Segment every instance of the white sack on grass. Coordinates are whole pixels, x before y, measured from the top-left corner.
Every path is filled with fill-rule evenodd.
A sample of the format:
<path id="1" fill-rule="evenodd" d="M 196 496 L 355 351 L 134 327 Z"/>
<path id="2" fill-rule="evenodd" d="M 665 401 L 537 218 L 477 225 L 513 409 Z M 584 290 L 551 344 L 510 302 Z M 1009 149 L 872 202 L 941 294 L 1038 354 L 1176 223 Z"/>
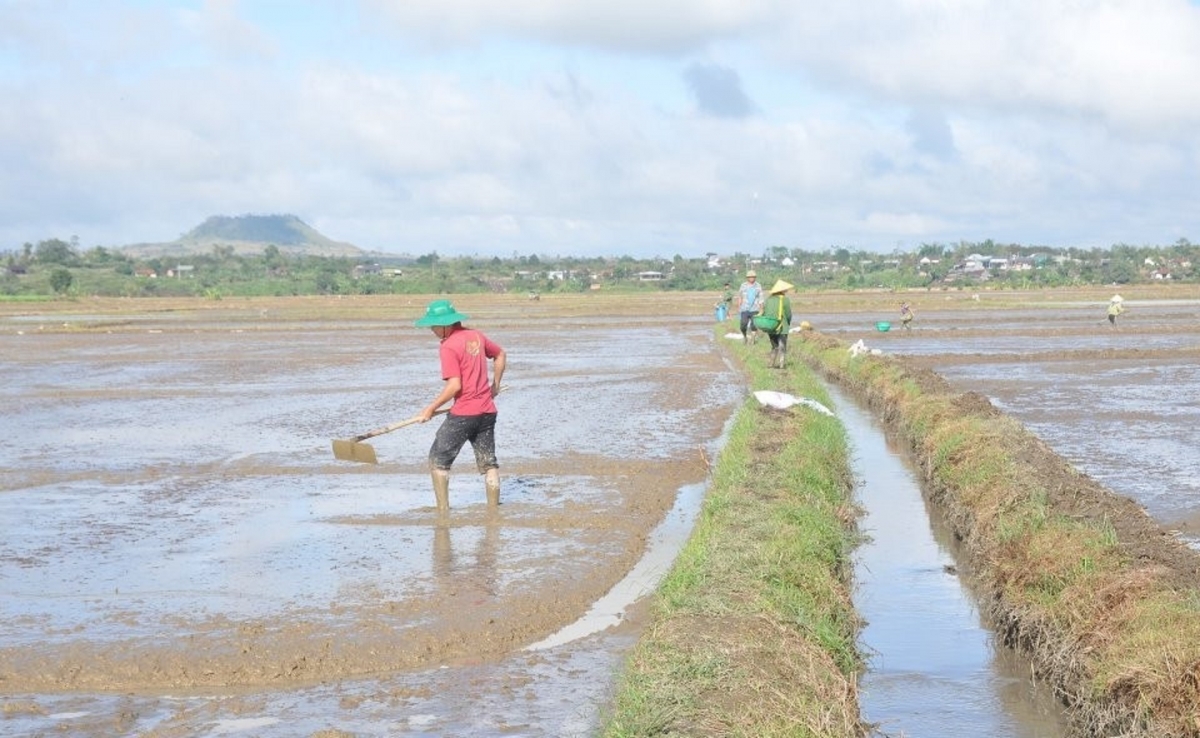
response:
<path id="1" fill-rule="evenodd" d="M 849 348 L 849 352 L 852 357 L 856 357 L 868 353 L 875 356 L 882 355 L 882 350 L 875 348 L 868 348 L 863 340 L 861 338 Z"/>
<path id="2" fill-rule="evenodd" d="M 761 404 L 779 409 L 787 409 L 794 405 L 804 405 L 833 418 L 834 413 L 822 404 L 809 398 L 796 397 L 792 395 L 775 391 L 763 390 L 752 393 Z"/>
<path id="3" fill-rule="evenodd" d="M 735 339 L 739 340 L 743 338 L 742 334 L 738 333 L 730 332 L 731 333 L 726 333 L 724 337 L 727 339 L 733 340 Z"/>

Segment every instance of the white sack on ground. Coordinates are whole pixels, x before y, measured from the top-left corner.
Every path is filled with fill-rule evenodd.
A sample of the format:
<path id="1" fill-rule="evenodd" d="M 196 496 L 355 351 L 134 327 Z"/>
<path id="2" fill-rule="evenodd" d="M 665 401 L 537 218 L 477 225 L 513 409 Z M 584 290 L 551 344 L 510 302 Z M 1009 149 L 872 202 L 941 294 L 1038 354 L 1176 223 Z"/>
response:
<path id="1" fill-rule="evenodd" d="M 856 357 L 868 353 L 875 356 L 882 355 L 882 350 L 875 348 L 868 348 L 863 340 L 861 338 L 849 348 L 849 352 L 852 357 Z"/>
<path id="2" fill-rule="evenodd" d="M 835 414 L 822 404 L 809 398 L 801 398 L 788 394 L 775 391 L 763 390 L 752 393 L 761 404 L 780 409 L 787 409 L 794 405 L 804 405 L 831 417 Z"/>

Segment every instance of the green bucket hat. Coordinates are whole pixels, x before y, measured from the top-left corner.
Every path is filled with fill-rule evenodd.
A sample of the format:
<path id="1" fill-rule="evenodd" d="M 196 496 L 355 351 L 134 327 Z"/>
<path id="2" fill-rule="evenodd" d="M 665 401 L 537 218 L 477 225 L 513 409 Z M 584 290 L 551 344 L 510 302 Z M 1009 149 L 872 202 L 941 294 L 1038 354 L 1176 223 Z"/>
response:
<path id="1" fill-rule="evenodd" d="M 415 327 L 449 326 L 465 320 L 469 317 L 458 312 L 449 300 L 441 299 L 433 301 L 428 305 L 425 316 L 415 321 Z"/>

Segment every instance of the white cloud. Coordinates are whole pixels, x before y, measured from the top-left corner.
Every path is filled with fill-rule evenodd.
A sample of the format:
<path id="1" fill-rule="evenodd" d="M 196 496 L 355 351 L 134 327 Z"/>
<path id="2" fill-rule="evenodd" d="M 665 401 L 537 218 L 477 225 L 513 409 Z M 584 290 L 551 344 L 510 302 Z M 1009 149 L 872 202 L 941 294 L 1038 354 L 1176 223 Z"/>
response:
<path id="1" fill-rule="evenodd" d="M 897 236 L 919 236 L 923 234 L 941 229 L 945 225 L 935 218 L 931 219 L 924 215 L 916 213 L 895 213 L 871 212 L 864 220 L 864 226 L 871 231 L 888 237 Z"/>
<path id="2" fill-rule="evenodd" d="M 179 11 L 182 26 L 190 32 L 207 47 L 221 55 L 237 60 L 247 60 L 273 57 L 277 52 L 277 47 L 268 34 L 238 15 L 238 0 L 204 0 L 200 10 L 183 9 Z"/>
<path id="3" fill-rule="evenodd" d="M 485 0 L 367 0 L 363 5 L 395 29 L 434 45 L 478 42 L 490 36 L 511 36 L 553 45 L 572 45 L 651 54 L 686 52 L 703 48 L 718 39 L 734 37 L 770 22 L 772 17 L 789 8 L 785 0 L 610 0 L 601 4 L 587 0 L 511 0 L 502 4 Z"/>
<path id="4" fill-rule="evenodd" d="M 1200 187 L 1200 88 L 1190 83 L 1200 71 L 1200 8 L 1181 0 L 1036 2 L 967 0 L 821 3 L 758 2 L 474 3 L 463 0 L 372 1 L 356 16 L 347 2 L 312 3 L 284 13 L 264 0 L 212 0 L 200 6 L 76 0 L 28 0 L 0 5 L 0 96 L 18 103 L 0 108 L 0 250 L 46 238 L 79 235 L 83 244 L 168 240 L 213 214 L 295 213 L 337 240 L 413 253 L 566 253 L 662 255 L 832 244 L 891 250 L 895 243 L 989 238 L 1054 244 L 1165 243 L 1200 233 L 1200 215 L 1187 195 Z"/>
<path id="5" fill-rule="evenodd" d="M 790 18 L 792 25 L 770 41 L 779 56 L 811 70 L 828 83 L 896 101 L 913 101 L 1032 114 L 1047 112 L 1068 116 L 1097 116 L 1115 125 L 1151 130 L 1155 126 L 1180 127 L 1200 121 L 1200 87 L 1191 82 L 1200 72 L 1200 7 L 1182 0 L 960 0 L 909 0 L 889 3 L 841 2 Z"/>

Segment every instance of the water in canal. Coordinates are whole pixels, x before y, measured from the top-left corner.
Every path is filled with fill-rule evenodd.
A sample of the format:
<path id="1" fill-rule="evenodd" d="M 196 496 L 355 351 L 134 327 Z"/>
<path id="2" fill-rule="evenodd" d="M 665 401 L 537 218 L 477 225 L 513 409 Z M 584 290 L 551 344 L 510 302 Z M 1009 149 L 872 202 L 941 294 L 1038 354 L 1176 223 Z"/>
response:
<path id="1" fill-rule="evenodd" d="M 876 419 L 835 388 L 829 388 L 853 449 L 853 468 L 859 483 L 856 500 L 866 510 L 859 527 L 870 539 L 856 550 L 854 603 L 867 624 L 860 636 L 860 647 L 867 654 L 869 669 L 860 681 L 860 702 L 863 719 L 878 726 L 878 734 L 892 737 L 957 738 L 964 736 L 1002 736 L 1014 738 L 1057 738 L 1066 734 L 1064 717 L 1048 686 L 1031 681 L 1029 665 L 1018 654 L 998 643 L 983 622 L 970 589 L 956 563 L 951 534 L 925 502 L 916 473 L 900 444 L 889 436 Z"/>

